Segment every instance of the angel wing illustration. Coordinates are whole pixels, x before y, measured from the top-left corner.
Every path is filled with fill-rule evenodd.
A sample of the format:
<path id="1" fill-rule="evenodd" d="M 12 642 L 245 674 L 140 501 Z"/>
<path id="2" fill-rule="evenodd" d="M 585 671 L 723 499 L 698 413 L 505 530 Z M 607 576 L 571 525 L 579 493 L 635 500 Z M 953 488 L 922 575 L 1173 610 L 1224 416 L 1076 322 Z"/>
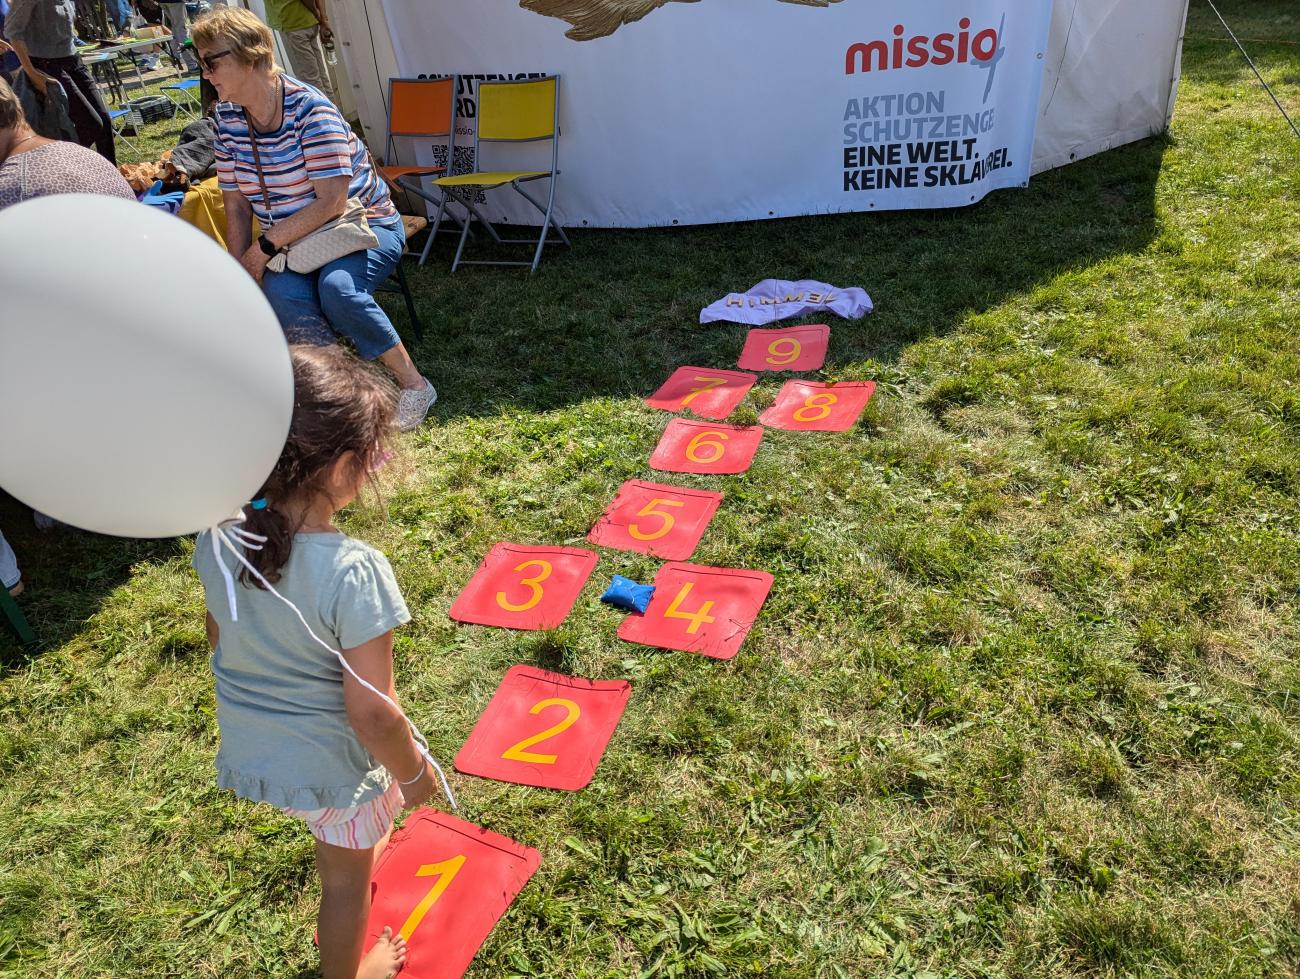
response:
<path id="1" fill-rule="evenodd" d="M 588 41 L 609 36 L 624 25 L 637 21 L 668 3 L 693 3 L 701 0 L 520 0 L 521 7 L 540 14 L 566 20 L 571 26 L 565 35 L 574 41 Z M 816 7 L 825 7 L 842 0 L 779 0 L 783 2 Z"/>

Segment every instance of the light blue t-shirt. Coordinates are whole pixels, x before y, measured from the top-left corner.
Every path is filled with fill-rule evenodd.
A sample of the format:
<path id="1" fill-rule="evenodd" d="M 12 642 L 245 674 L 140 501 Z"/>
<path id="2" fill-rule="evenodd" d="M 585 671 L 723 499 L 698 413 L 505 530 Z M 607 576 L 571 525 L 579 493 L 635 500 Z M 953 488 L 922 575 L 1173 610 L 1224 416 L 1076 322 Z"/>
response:
<path id="1" fill-rule="evenodd" d="M 385 791 L 392 779 L 359 742 L 348 721 L 343 701 L 343 666 L 308 634 L 292 610 L 268 591 L 236 583 L 238 622 L 231 621 L 224 580 L 213 556 L 211 535 L 204 531 L 198 538 L 192 562 L 205 589 L 208 609 L 220 628 L 219 640 L 211 658 L 221 739 L 217 757 L 218 785 L 248 799 L 296 809 L 346 808 L 363 804 Z M 388 560 L 377 549 L 339 533 L 296 534 L 289 559 L 274 588 L 296 605 L 315 634 L 340 651 L 355 648 L 411 619 Z M 242 567 L 228 551 L 222 555 L 233 576 Z"/>

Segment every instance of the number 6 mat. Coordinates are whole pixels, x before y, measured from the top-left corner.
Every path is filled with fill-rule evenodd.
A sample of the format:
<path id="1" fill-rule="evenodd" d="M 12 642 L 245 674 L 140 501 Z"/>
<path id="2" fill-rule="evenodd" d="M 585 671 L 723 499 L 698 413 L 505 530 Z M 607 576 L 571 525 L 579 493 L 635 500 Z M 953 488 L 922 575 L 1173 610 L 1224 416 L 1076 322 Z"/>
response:
<path id="1" fill-rule="evenodd" d="M 763 434 L 762 426 L 738 426 L 674 418 L 668 424 L 649 461 L 650 468 L 660 471 L 705 474 L 736 474 L 746 471 L 751 464 Z"/>
<path id="2" fill-rule="evenodd" d="M 460 979 L 486 937 L 540 864 L 540 852 L 450 815 L 427 808 L 416 811 L 394 835 L 377 862 L 372 881 L 373 899 L 364 948 L 372 947 L 386 925 L 407 939 L 408 957 L 400 975 L 405 979 Z"/>
<path id="3" fill-rule="evenodd" d="M 455 760 L 455 768 L 462 773 L 518 784 L 573 791 L 589 784 L 629 700 L 631 685 L 626 681 L 595 681 L 567 676 L 522 665 L 510 668 Z"/>
<path id="4" fill-rule="evenodd" d="M 570 612 L 583 586 L 597 564 L 598 554 L 589 550 L 565 547 L 533 547 L 502 542 L 494 545 L 449 611 L 450 617 L 457 621 L 524 630 L 542 630 L 558 627 Z"/>

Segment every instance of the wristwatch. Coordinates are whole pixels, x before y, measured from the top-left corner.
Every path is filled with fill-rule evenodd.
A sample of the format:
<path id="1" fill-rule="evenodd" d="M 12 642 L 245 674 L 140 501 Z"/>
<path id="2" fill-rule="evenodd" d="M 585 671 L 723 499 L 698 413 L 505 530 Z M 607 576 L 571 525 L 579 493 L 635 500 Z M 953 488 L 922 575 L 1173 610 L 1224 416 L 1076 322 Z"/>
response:
<path id="1" fill-rule="evenodd" d="M 262 251 L 269 257 L 273 257 L 279 252 L 279 248 L 270 241 L 264 233 L 258 237 L 257 242 Z"/>

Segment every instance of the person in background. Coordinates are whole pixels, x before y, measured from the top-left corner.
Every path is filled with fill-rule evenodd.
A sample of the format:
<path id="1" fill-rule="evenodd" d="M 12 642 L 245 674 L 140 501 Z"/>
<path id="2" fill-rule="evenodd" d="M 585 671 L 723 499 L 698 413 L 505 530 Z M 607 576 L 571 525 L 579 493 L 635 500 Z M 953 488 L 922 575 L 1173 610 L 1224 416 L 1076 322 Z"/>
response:
<path id="1" fill-rule="evenodd" d="M 168 47 L 173 59 L 178 66 L 184 66 L 185 71 L 198 71 L 198 66 L 191 48 L 185 44 L 188 38 L 187 28 L 186 9 L 184 2 L 160 2 L 159 6 L 162 16 L 163 24 L 171 35 Z"/>
<path id="2" fill-rule="evenodd" d="M 332 33 L 325 10 L 324 0 L 266 0 L 265 5 L 268 26 L 279 33 L 288 56 L 292 73 L 295 78 L 317 89 L 333 102 L 337 101 L 321 45 L 332 41 Z"/>
<path id="3" fill-rule="evenodd" d="M 6 35 L 31 85 L 44 97 L 49 78 L 58 79 L 67 95 L 71 117 L 82 146 L 94 145 L 100 154 L 111 163 L 116 163 L 114 136 L 108 111 L 88 70 L 79 60 L 75 44 L 75 0 L 10 0 L 10 9 L 5 21 Z"/>
<path id="4" fill-rule="evenodd" d="M 4 587 L 10 595 L 16 597 L 22 593 L 25 588 L 15 554 L 2 533 L 0 531 L 0 587 Z"/>
<path id="5" fill-rule="evenodd" d="M 99 154 L 75 143 L 48 139 L 37 134 L 27 122 L 19 99 L 7 82 L 0 78 L 0 209 L 32 198 L 61 193 L 92 193 L 123 197 L 135 201 L 135 194 L 117 169 Z"/>
<path id="6" fill-rule="evenodd" d="M 420 426 L 437 397 L 434 387 L 417 369 L 387 315 L 374 299 L 374 289 L 394 271 L 406 246 L 402 222 L 368 152 L 333 104 L 320 93 L 279 72 L 273 62 L 273 33 L 248 10 L 232 7 L 209 11 L 192 24 L 195 47 L 205 75 L 217 89 L 215 157 L 225 211 L 227 249 L 260 284 L 290 341 L 330 344 L 340 337 L 350 340 L 364 360 L 380 360 L 402 386 L 397 417 L 402 431 Z M 307 273 L 266 271 L 270 259 L 344 213 L 349 197 L 360 200 L 377 245 L 345 255 Z M 252 240 L 252 218 L 256 217 L 264 233 Z"/>

